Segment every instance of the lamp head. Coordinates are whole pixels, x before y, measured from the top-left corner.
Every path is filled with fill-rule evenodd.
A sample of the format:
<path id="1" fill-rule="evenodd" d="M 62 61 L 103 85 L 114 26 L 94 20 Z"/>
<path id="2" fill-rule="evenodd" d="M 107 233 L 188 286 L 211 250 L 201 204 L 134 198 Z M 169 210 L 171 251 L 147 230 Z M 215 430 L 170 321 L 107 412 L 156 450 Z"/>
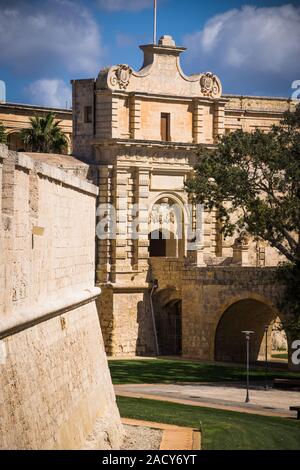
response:
<path id="1" fill-rule="evenodd" d="M 247 331 L 242 331 L 242 334 L 245 334 L 247 340 L 250 339 L 250 335 L 255 333 L 253 332 L 255 331 L 245 330 Z"/>

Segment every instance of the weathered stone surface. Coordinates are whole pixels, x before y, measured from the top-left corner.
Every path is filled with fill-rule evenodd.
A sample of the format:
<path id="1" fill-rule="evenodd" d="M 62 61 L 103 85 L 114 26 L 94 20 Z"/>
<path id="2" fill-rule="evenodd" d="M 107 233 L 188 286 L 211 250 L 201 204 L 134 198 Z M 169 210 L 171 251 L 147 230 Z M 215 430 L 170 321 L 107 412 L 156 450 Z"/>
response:
<path id="1" fill-rule="evenodd" d="M 188 328 L 186 320 L 182 326 L 183 353 L 202 358 L 214 358 L 215 318 L 207 323 L 209 312 L 219 308 L 237 293 L 246 297 L 251 294 L 263 295 L 272 303 L 273 288 L 270 283 L 263 294 L 264 282 L 260 288 L 256 281 L 251 288 L 253 274 L 246 267 L 260 268 L 276 266 L 282 259 L 278 252 L 264 243 L 249 239 L 246 244 L 237 240 L 237 236 L 224 240 L 216 211 L 201 211 L 201 227 L 196 227 L 197 211 L 195 206 L 187 208 L 188 198 L 184 190 L 184 182 L 193 171 L 198 144 L 214 146 L 219 136 L 240 129 L 251 131 L 257 127 L 266 131 L 281 119 L 284 111 L 294 108 L 294 103 L 288 99 L 226 95 L 222 94 L 221 81 L 211 72 L 204 72 L 187 77 L 180 67 L 180 56 L 184 49 L 176 46 L 171 36 L 163 36 L 157 45 L 141 46 L 145 60 L 140 71 L 136 72 L 129 65 L 119 64 L 101 71 L 96 79 L 73 81 L 74 122 L 74 154 L 88 159 L 99 168 L 99 204 L 112 204 L 116 211 L 117 228 L 116 239 L 97 240 L 97 283 L 103 289 L 99 301 L 101 322 L 107 353 L 117 355 L 153 354 L 154 333 L 149 306 L 152 281 L 157 278 L 160 286 L 166 276 L 175 296 L 168 300 L 182 305 L 183 318 L 188 318 L 188 312 L 195 310 Z M 165 256 L 175 258 L 154 271 L 149 264 L 149 233 L 162 228 L 159 218 L 152 217 L 153 206 L 164 201 L 179 205 L 182 217 L 182 238 L 175 235 L 179 224 L 176 218 L 168 226 L 170 237 L 166 244 Z M 135 204 L 139 204 L 139 240 L 132 237 L 134 216 L 131 212 Z M 169 141 L 163 140 L 161 113 L 169 115 Z M 84 123 L 84 110 L 85 106 L 93 106 L 93 123 Z M 183 269 L 176 266 L 176 257 L 179 262 L 188 260 L 190 264 Z M 203 265 L 204 271 L 195 273 L 193 264 Z M 189 221 L 196 232 L 190 238 L 188 232 Z M 196 242 L 191 242 L 196 233 L 200 235 Z M 244 276 L 247 287 L 241 288 Z M 191 293 L 189 284 L 194 285 Z"/>
<path id="2" fill-rule="evenodd" d="M 48 163 L 34 160 L 27 155 L 8 151 L 5 146 L 0 146 L 0 186 L 1 190 L 0 207 L 1 220 L 0 229 L 0 388 L 0 449 L 61 449 L 82 448 L 97 425 L 99 439 L 98 448 L 110 446 L 118 449 L 122 439 L 122 430 L 107 363 L 95 300 L 99 295 L 100 289 L 94 286 L 95 259 L 94 248 L 95 220 L 95 200 L 99 189 L 87 181 L 50 165 L 52 156 L 48 156 Z"/>

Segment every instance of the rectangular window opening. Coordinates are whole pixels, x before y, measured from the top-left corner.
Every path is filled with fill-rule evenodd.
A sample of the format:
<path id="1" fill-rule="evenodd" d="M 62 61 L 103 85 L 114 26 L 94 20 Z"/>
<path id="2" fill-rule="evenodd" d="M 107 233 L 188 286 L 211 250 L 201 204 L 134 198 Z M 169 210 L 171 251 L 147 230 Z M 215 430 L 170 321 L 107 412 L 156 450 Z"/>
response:
<path id="1" fill-rule="evenodd" d="M 161 113 L 161 140 L 164 141 L 171 141 L 170 130 L 170 113 Z"/>
<path id="2" fill-rule="evenodd" d="M 92 106 L 85 106 L 84 109 L 84 122 L 87 123 L 92 123 L 93 119 Z"/>

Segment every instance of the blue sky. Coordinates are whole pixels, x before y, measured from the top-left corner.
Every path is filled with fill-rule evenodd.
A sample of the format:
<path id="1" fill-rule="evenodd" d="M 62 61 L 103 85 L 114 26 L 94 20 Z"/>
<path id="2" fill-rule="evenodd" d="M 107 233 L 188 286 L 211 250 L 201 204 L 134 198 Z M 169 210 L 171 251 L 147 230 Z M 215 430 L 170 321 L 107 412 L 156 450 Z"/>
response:
<path id="1" fill-rule="evenodd" d="M 141 66 L 142 54 L 137 45 L 152 42 L 153 0 L 43 0 L 0 0 L 0 80 L 5 81 L 7 89 L 7 101 L 64 107 L 66 102 L 70 103 L 70 79 L 77 78 L 95 77 L 102 67 L 119 63 L 127 63 L 137 70 Z M 300 80 L 300 1 L 287 2 L 262 0 L 253 1 L 223 0 L 158 0 L 158 35 L 171 34 L 178 44 L 189 48 L 182 58 L 182 67 L 187 75 L 210 70 L 220 76 L 224 93 L 284 96 L 291 96 L 292 91 L 291 85 L 294 80 Z"/>

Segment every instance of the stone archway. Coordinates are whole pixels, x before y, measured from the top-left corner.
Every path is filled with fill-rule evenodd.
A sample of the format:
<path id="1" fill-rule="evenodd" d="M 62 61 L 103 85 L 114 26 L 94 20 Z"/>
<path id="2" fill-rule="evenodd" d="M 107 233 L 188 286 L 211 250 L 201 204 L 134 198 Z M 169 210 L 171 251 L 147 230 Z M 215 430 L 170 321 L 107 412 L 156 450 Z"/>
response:
<path id="1" fill-rule="evenodd" d="M 159 349 L 159 354 L 165 356 L 171 356 L 173 355 L 178 356 L 182 354 L 182 303 L 179 292 L 175 288 L 171 287 L 157 292 L 154 297 L 154 311 Z"/>
<path id="2" fill-rule="evenodd" d="M 186 219 L 184 209 L 182 205 L 176 198 L 169 196 L 161 195 L 153 204 L 149 216 L 149 257 L 171 257 L 180 258 L 184 257 L 186 249 L 185 244 L 186 235 L 185 220 Z"/>
<path id="3" fill-rule="evenodd" d="M 274 324 L 278 323 L 278 311 L 270 304 L 266 302 L 252 298 L 245 298 L 232 303 L 223 313 L 216 328 L 215 339 L 215 360 L 219 361 L 242 362 L 245 360 L 245 337 L 241 331 L 249 330 L 255 333 L 251 335 L 250 348 L 250 359 L 252 362 L 264 359 L 265 355 L 265 327 L 268 326 L 268 344 L 269 358 L 272 348 L 272 331 Z"/>

